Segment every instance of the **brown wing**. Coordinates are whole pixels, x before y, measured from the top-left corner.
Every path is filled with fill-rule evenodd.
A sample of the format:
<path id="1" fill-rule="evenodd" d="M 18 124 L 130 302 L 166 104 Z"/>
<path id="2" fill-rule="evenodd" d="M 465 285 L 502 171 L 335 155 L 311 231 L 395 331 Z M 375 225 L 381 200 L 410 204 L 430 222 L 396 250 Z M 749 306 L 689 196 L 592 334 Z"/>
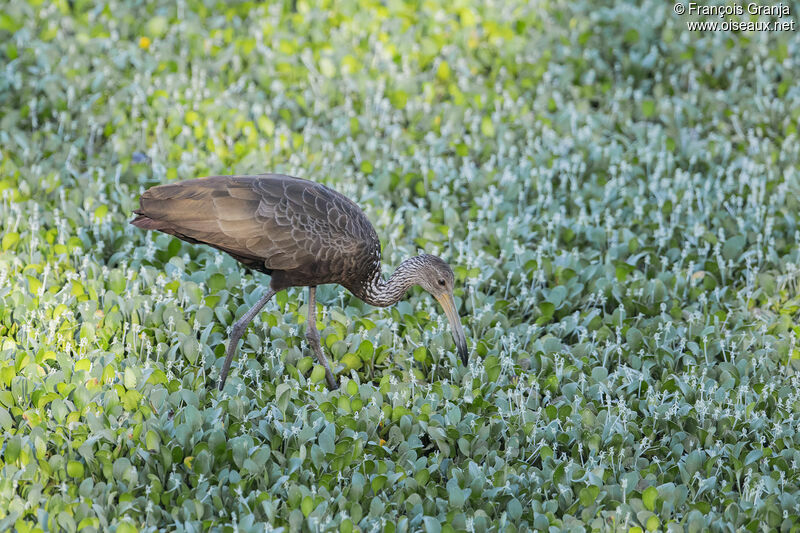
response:
<path id="1" fill-rule="evenodd" d="M 268 273 L 275 271 L 294 271 L 302 276 L 312 276 L 322 284 L 339 280 L 329 279 L 347 263 L 379 249 L 377 235 L 366 217 L 357 205 L 342 195 L 322 185 L 303 179 L 273 174 L 255 176 L 219 176 L 195 179 L 151 188 L 142 195 L 137 218 L 131 223 L 146 229 L 156 229 L 176 236 L 189 242 L 208 244 L 228 253 L 249 267 Z"/>

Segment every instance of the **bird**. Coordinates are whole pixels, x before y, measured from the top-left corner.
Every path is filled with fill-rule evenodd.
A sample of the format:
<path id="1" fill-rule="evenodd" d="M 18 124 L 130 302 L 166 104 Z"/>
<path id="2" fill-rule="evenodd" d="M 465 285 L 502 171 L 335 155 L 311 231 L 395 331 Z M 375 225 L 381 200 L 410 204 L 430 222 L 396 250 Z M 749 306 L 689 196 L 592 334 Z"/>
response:
<path id="1" fill-rule="evenodd" d="M 338 389 L 338 383 L 320 345 L 320 336 L 316 326 L 316 287 L 325 284 L 339 284 L 366 303 L 380 308 L 397 303 L 412 286 L 420 286 L 439 302 L 449 322 L 457 351 L 464 365 L 468 364 L 467 342 L 454 299 L 454 273 L 448 263 L 435 255 L 423 254 L 406 258 L 386 280 L 382 273 L 381 247 L 377 233 L 365 214 L 357 204 L 342 194 L 318 182 L 281 174 L 214 176 L 193 179 L 151 187 L 142 193 L 132 224 L 143 229 L 164 232 L 190 243 L 208 245 L 228 254 L 249 269 L 270 275 L 269 289 L 232 327 L 218 386 L 222 392 L 239 341 L 250 322 L 277 292 L 293 287 L 308 287 L 308 320 L 305 337 L 325 371 L 327 385 L 330 390 Z"/>

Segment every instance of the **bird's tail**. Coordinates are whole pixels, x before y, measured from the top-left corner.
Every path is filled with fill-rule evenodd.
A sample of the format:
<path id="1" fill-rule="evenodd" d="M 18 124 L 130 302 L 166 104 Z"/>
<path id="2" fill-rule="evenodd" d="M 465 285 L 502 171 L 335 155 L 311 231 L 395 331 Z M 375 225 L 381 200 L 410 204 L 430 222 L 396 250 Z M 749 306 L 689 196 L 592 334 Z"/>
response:
<path id="1" fill-rule="evenodd" d="M 217 228 L 205 226 L 215 226 L 215 221 L 213 199 L 211 193 L 220 186 L 219 180 L 199 179 L 185 182 L 166 184 L 150 188 L 141 195 L 139 208 L 132 212 L 138 216 L 130 223 L 142 229 L 163 231 L 183 238 L 184 235 L 194 236 L 192 230 L 209 230 Z"/>
<path id="2" fill-rule="evenodd" d="M 139 215 L 129 223 L 133 225 L 143 229 L 150 230 L 161 230 L 163 225 L 158 222 L 160 221 L 150 218 L 139 211 L 139 210 L 135 210 L 134 214 Z"/>
<path id="3" fill-rule="evenodd" d="M 222 176 L 195 179 L 152 187 L 141 195 L 139 208 L 133 211 L 136 216 L 130 223 L 142 229 L 160 231 L 194 244 L 206 244 L 228 253 L 250 268 L 265 271 L 263 257 L 242 245 L 240 241 L 259 236 L 263 228 L 256 215 L 261 197 L 253 187 L 254 177 L 227 177 Z"/>

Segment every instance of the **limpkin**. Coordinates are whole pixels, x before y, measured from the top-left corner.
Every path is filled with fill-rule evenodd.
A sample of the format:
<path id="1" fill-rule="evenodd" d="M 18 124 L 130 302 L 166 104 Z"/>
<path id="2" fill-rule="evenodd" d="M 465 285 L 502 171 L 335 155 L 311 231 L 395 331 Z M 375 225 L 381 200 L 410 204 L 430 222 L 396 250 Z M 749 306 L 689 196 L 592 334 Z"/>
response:
<path id="1" fill-rule="evenodd" d="M 333 390 L 339 386 L 321 347 L 316 322 L 315 290 L 319 284 L 339 283 L 366 303 L 381 307 L 393 305 L 414 285 L 418 285 L 435 297 L 443 308 L 450 324 L 456 347 L 463 362 L 467 363 L 467 345 L 453 297 L 454 274 L 449 265 L 437 256 L 425 254 L 406 258 L 386 281 L 382 276 L 380 243 L 375 230 L 362 210 L 351 200 L 326 186 L 304 179 L 278 174 L 265 174 L 252 176 L 217 176 L 194 179 L 152 187 L 142 194 L 137 216 L 131 223 L 141 228 L 165 232 L 191 243 L 207 244 L 229 254 L 247 267 L 271 276 L 269 288 L 260 300 L 235 323 L 230 336 L 220 377 L 219 390 L 223 389 L 237 345 L 247 326 L 275 293 L 293 286 L 308 286 L 308 322 L 306 334 L 308 341 L 325 370 L 328 387 Z"/>

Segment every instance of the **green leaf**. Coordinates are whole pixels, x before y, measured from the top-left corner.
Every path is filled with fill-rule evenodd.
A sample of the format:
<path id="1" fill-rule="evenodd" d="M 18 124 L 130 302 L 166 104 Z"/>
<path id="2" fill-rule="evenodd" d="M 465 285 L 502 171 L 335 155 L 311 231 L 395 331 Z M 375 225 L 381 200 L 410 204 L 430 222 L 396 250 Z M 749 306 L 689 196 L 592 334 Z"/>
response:
<path id="1" fill-rule="evenodd" d="M 146 448 L 150 451 L 158 452 L 160 448 L 160 439 L 157 433 L 152 430 L 148 430 L 146 434 Z"/>
<path id="2" fill-rule="evenodd" d="M 548 446 L 543 446 L 539 451 L 540 456 L 542 460 L 546 460 L 545 459 L 553 456 L 553 449 Z"/>
<path id="3" fill-rule="evenodd" d="M 315 364 L 312 371 L 310 378 L 313 383 L 318 383 L 325 379 L 325 375 L 326 375 L 324 367 L 320 364 Z M 350 355 L 349 353 L 345 355 Z"/>
<path id="4" fill-rule="evenodd" d="M 462 508 L 466 500 L 464 492 L 458 485 L 458 481 L 454 478 L 451 478 L 447 483 L 447 488 L 449 503 L 451 508 L 458 509 Z"/>
<path id="5" fill-rule="evenodd" d="M 302 499 L 301 506 L 301 510 L 306 519 L 313 510 L 314 506 L 313 499 L 307 495 Z"/>
<path id="6" fill-rule="evenodd" d="M 126 389 L 135 389 L 137 384 L 137 379 L 132 367 L 128 367 L 125 369 L 123 382 Z"/>
<path id="7" fill-rule="evenodd" d="M 9 412 L 9 411 L 4 408 L 0 407 L 0 426 L 6 431 L 10 431 L 14 425 L 14 421 Z"/>
<path id="8" fill-rule="evenodd" d="M 95 209 L 94 214 L 95 219 L 99 221 L 105 218 L 106 214 L 107 214 L 109 209 L 107 205 L 104 204 L 99 206 Z"/>
<path id="9" fill-rule="evenodd" d="M 5 251 L 11 248 L 16 245 L 19 240 L 19 234 L 16 232 L 6 232 L 2 239 L 2 249 Z"/>
<path id="10" fill-rule="evenodd" d="M 200 351 L 200 346 L 196 339 L 192 336 L 186 336 L 182 344 L 183 348 L 183 352 L 186 358 L 191 365 L 195 365 L 198 359 Z"/>
<path id="11" fill-rule="evenodd" d="M 507 505 L 507 512 L 510 519 L 515 522 L 522 516 L 523 510 L 522 506 L 520 502 L 517 498 L 512 498 Z"/>
<path id="12" fill-rule="evenodd" d="M 587 507 L 595 503 L 600 491 L 599 487 L 592 485 L 590 486 L 581 488 L 579 492 L 579 500 L 582 505 Z"/>
<path id="13" fill-rule="evenodd" d="M 484 361 L 484 366 L 489 380 L 494 382 L 498 378 L 501 370 L 499 358 L 495 356 L 488 356 Z"/>
<path id="14" fill-rule="evenodd" d="M 413 357 L 417 362 L 424 363 L 427 358 L 427 349 L 425 346 L 421 346 L 414 349 L 413 353 Z"/>
<path id="15" fill-rule="evenodd" d="M 626 339 L 632 350 L 636 351 L 642 346 L 643 342 L 643 336 L 640 330 L 634 327 L 628 329 L 626 335 Z"/>
<path id="16" fill-rule="evenodd" d="M 318 443 L 323 452 L 327 454 L 333 453 L 335 449 L 335 436 L 336 436 L 334 424 L 327 424 L 325 428 L 320 434 L 318 439 Z"/>
<path id="17" fill-rule="evenodd" d="M 654 487 L 650 486 L 645 489 L 642 494 L 642 502 L 647 510 L 654 511 L 658 494 L 658 490 Z"/>
<path id="18" fill-rule="evenodd" d="M 154 37 L 156 38 L 164 36 L 167 31 L 169 25 L 168 21 L 165 17 L 161 16 L 156 16 L 148 21 L 146 25 L 146 32 L 150 37 Z"/>
<path id="19" fill-rule="evenodd" d="M 441 533 L 442 527 L 440 522 L 436 518 L 428 516 L 423 517 L 423 524 L 425 533 Z"/>
<path id="20" fill-rule="evenodd" d="M 445 61 L 441 61 L 438 67 L 437 72 L 437 78 L 442 81 L 449 81 L 451 74 L 450 65 Z"/>
<path id="21" fill-rule="evenodd" d="M 737 235 L 726 240 L 726 241 L 722 249 L 722 255 L 725 260 L 733 260 L 738 258 L 744 248 L 746 241 L 745 237 L 742 235 Z"/>
<path id="22" fill-rule="evenodd" d="M 747 466 L 755 462 L 760 459 L 763 455 L 762 450 L 758 449 L 754 449 L 749 452 L 746 457 L 744 462 L 744 466 Z"/>
<path id="23" fill-rule="evenodd" d="M 491 138 L 495 138 L 495 128 L 490 117 L 484 116 L 481 121 L 481 132 L 484 137 Z"/>
<path id="24" fill-rule="evenodd" d="M 339 361 L 349 370 L 358 370 L 362 367 L 363 363 L 362 359 L 356 355 L 352 353 L 345 353 Z M 312 373 L 312 381 L 320 381 L 314 379 L 314 373 Z M 315 371 L 317 367 L 322 368 L 321 365 L 315 365 Z M 324 368 L 321 376 L 324 378 Z"/>
<path id="25" fill-rule="evenodd" d="M 546 297 L 546 301 L 551 303 L 556 309 L 559 308 L 564 301 L 566 297 L 567 293 L 566 287 L 562 286 L 557 286 L 548 292 Z"/>
<path id="26" fill-rule="evenodd" d="M 214 291 L 218 291 L 227 287 L 227 282 L 224 276 L 219 273 L 214 274 L 208 279 L 207 284 L 210 289 Z"/>
<path id="27" fill-rule="evenodd" d="M 321 57 L 319 65 L 321 74 L 328 78 L 332 78 L 336 75 L 337 71 L 336 66 L 330 58 L 326 57 Z"/>
<path id="28" fill-rule="evenodd" d="M 67 471 L 68 475 L 74 478 L 84 478 L 84 467 L 82 463 L 74 460 L 70 460 L 67 465 Z"/>
<path id="29" fill-rule="evenodd" d="M 378 493 L 385 485 L 388 478 L 384 475 L 379 475 L 374 477 L 371 481 L 371 487 L 374 493 Z"/>
<path id="30" fill-rule="evenodd" d="M 19 457 L 21 450 L 21 440 L 19 436 L 13 436 L 7 440 L 6 448 L 4 455 L 4 462 L 9 464 L 13 464 Z"/>
<path id="31" fill-rule="evenodd" d="M 138 533 L 138 528 L 134 525 L 126 521 L 122 521 L 124 522 L 119 522 L 117 526 L 116 533 Z"/>

